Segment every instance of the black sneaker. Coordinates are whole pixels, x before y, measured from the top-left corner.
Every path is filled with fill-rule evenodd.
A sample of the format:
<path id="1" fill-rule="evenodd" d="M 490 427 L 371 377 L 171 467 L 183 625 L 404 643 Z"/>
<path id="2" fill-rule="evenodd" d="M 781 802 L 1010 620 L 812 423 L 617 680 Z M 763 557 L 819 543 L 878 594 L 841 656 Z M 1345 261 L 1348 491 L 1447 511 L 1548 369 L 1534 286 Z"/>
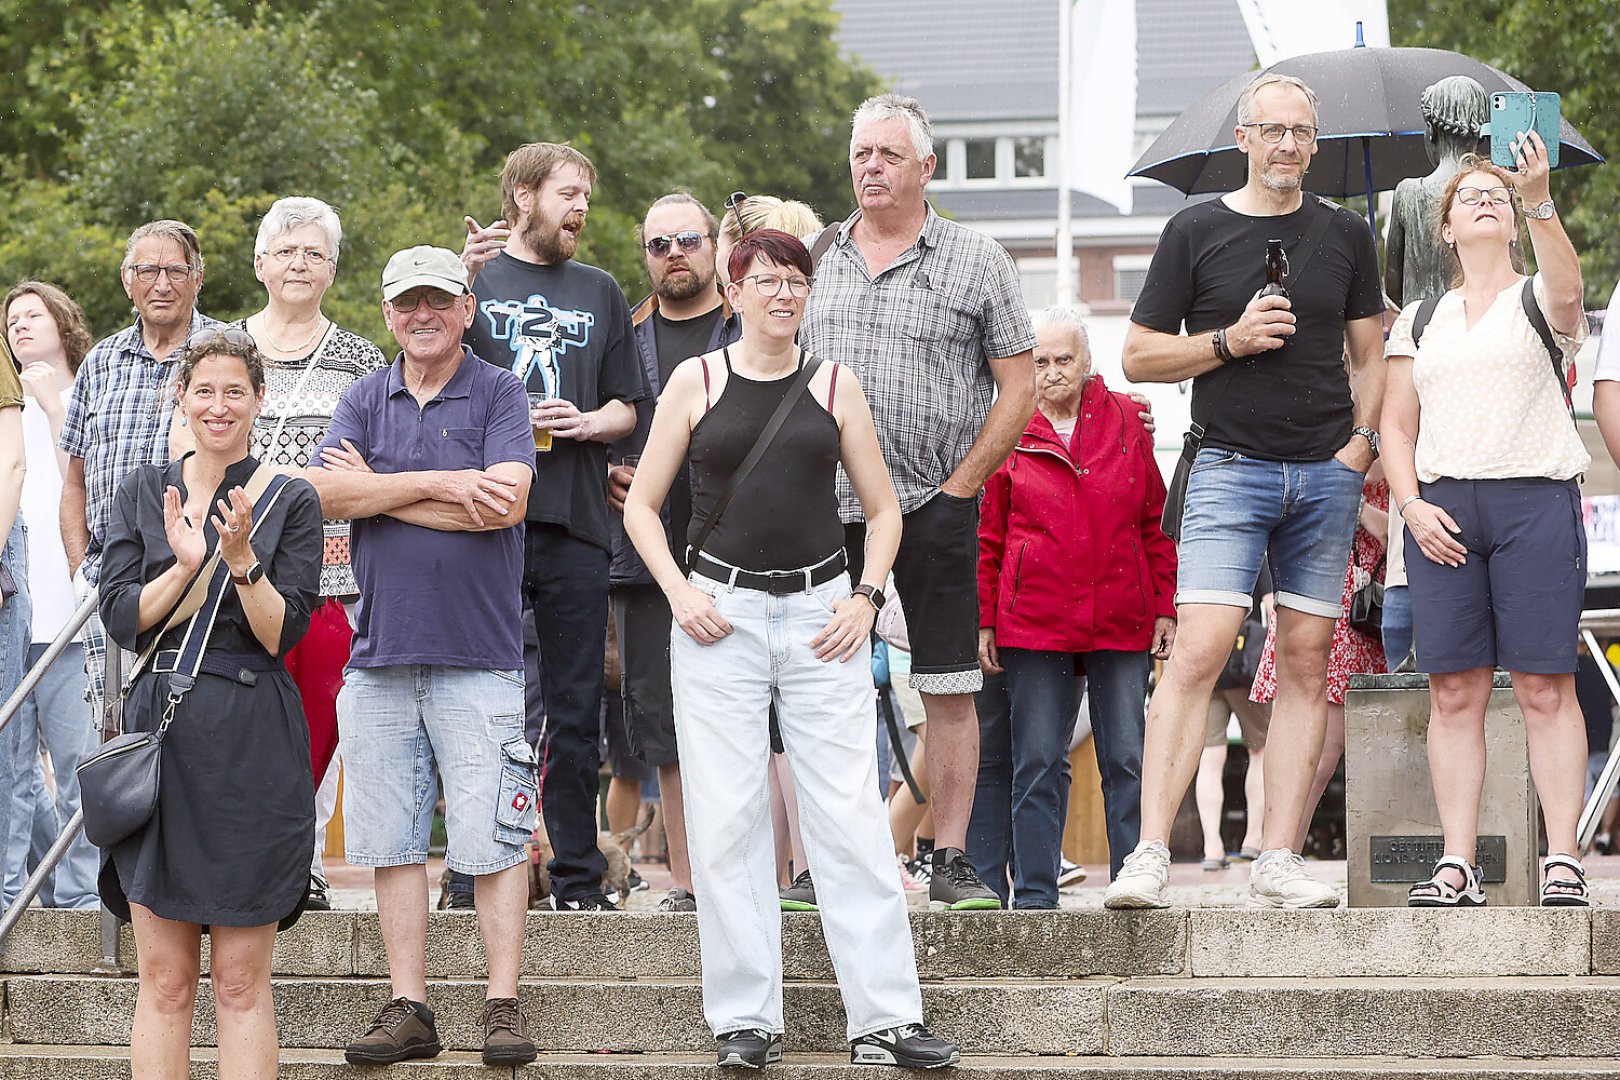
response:
<path id="1" fill-rule="evenodd" d="M 782 1058 L 782 1036 L 759 1029 L 744 1029 L 721 1034 L 718 1038 L 717 1064 L 721 1067 L 742 1067 L 756 1069 L 762 1068 L 766 1065 L 780 1062 Z"/>
<path id="2" fill-rule="evenodd" d="M 439 1054 L 442 1048 L 436 1032 L 434 1014 L 427 1005 L 400 997 L 392 1000 L 381 1010 L 364 1035 L 346 1045 L 345 1058 L 350 1064 L 359 1065 L 389 1064 L 412 1058 L 430 1058 Z"/>
<path id="3" fill-rule="evenodd" d="M 933 851 L 933 872 L 930 883 L 930 907 L 934 910 L 999 910 L 1003 906 L 996 894 L 983 884 L 961 849 L 941 847 Z"/>
<path id="4" fill-rule="evenodd" d="M 628 871 L 626 893 L 631 893 L 639 891 L 647 891 L 650 887 L 649 883 L 633 868 Z"/>
<path id="5" fill-rule="evenodd" d="M 603 894 L 599 892 L 583 895 L 573 899 L 564 900 L 555 894 L 550 897 L 554 911 L 617 912 L 621 910 Z"/>
<path id="6" fill-rule="evenodd" d="M 890 1065 L 916 1069 L 930 1069 L 954 1066 L 960 1062 L 961 1054 L 957 1047 L 934 1036 L 919 1024 L 908 1024 L 871 1033 L 851 1041 L 851 1063 L 859 1065 Z"/>
<path id="7" fill-rule="evenodd" d="M 328 883 L 321 874 L 312 871 L 310 875 L 305 906 L 305 910 L 330 911 L 331 907 Z"/>
<path id="8" fill-rule="evenodd" d="M 817 907 L 815 890 L 810 871 L 806 869 L 795 877 L 789 887 L 780 891 L 780 908 L 784 911 L 817 911 Z"/>

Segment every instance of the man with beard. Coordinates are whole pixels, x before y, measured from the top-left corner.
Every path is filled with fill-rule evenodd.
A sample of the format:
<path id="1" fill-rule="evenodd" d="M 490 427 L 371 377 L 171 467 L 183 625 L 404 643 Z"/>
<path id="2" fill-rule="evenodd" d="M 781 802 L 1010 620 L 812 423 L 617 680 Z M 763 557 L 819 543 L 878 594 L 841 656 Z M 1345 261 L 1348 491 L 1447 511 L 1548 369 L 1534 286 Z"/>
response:
<path id="1" fill-rule="evenodd" d="M 1235 142 L 1248 158 L 1248 183 L 1222 198 L 1184 209 L 1167 224 L 1132 316 L 1124 353 L 1124 372 L 1135 381 L 1178 382 L 1192 378 L 1194 433 L 1203 432 L 1186 490 L 1179 549 L 1176 646 L 1146 716 L 1140 845 L 1126 859 L 1104 901 L 1109 908 L 1165 907 L 1170 827 L 1197 766 L 1210 694 L 1231 650 L 1262 564 L 1268 558 L 1275 585 L 1277 688 L 1267 749 L 1262 854 L 1252 865 L 1249 907 L 1335 908 L 1338 890 L 1309 876 L 1294 845 L 1323 743 L 1326 720 L 1326 669 L 1366 473 L 1378 452 L 1377 420 L 1384 375 L 1381 286 L 1371 233 L 1357 215 L 1304 194 L 1301 183 L 1317 145 L 1317 97 L 1303 82 L 1286 76 L 1261 75 L 1240 97 Z M 1282 240 L 1289 265 L 1285 295 L 1264 295 L 1268 240 Z"/>
<path id="2" fill-rule="evenodd" d="M 479 358 L 512 371 L 526 383 L 537 446 L 537 475 L 527 509 L 523 595 L 536 620 L 545 722 L 542 737 L 542 812 L 555 855 L 550 865 L 553 906 L 559 910 L 615 910 L 600 885 L 607 865 L 596 844 L 600 716 L 608 597 L 611 520 L 605 495 L 606 445 L 631 433 L 636 423 L 635 404 L 649 395 L 635 349 L 627 302 L 611 274 L 573 260 L 596 175 L 592 162 L 575 148 L 551 143 L 530 143 L 509 154 L 501 175 L 503 219 L 483 229 L 472 218 L 462 258 L 473 281 L 478 311 L 465 339 Z"/>
<path id="3" fill-rule="evenodd" d="M 611 574 L 613 610 L 622 661 L 625 739 L 630 754 L 657 770 L 673 887 L 659 905 L 661 911 L 691 911 L 697 908 L 691 881 L 671 693 L 670 658 L 671 608 L 616 520 Z M 631 314 L 643 370 L 655 397 L 680 362 L 735 342 L 741 326 L 717 288 L 716 247 L 718 220 L 692 195 L 678 190 L 654 201 L 638 231 L 653 292 Z M 651 427 L 655 403 L 651 397 L 638 404 L 635 432 L 609 450 L 615 463 L 608 475 L 608 502 L 620 513 L 636 466 L 626 456 L 642 454 Z M 691 489 L 685 470 L 680 470 L 661 513 L 672 552 L 681 559 L 691 511 Z"/>

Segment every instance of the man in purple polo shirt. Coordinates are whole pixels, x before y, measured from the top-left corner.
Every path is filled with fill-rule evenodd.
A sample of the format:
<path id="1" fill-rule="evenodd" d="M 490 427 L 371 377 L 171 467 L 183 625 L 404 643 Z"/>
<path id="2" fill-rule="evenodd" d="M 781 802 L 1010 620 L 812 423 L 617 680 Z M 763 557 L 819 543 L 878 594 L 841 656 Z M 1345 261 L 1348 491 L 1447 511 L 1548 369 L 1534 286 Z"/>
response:
<path id="1" fill-rule="evenodd" d="M 510 372 L 481 362 L 460 341 L 475 312 L 464 269 L 454 252 L 418 246 L 393 255 L 383 273 L 383 313 L 403 352 L 391 366 L 355 381 L 340 399 L 324 443 L 307 473 L 329 517 L 352 519 L 352 560 L 360 591 L 353 652 L 337 705 L 344 748 L 346 858 L 352 864 L 372 866 L 393 997 L 345 1055 L 352 1064 L 376 1064 L 434 1056 L 442 1049 L 425 992 L 427 860 L 438 770 L 445 794 L 449 867 L 474 876 L 477 914 L 489 968 L 483 1059 L 488 1065 L 522 1065 L 537 1055 L 518 1007 L 517 991 L 528 891 L 524 849 L 535 825 L 537 796 L 534 752 L 525 739 L 520 605 L 524 517 L 536 454 L 523 384 Z"/>

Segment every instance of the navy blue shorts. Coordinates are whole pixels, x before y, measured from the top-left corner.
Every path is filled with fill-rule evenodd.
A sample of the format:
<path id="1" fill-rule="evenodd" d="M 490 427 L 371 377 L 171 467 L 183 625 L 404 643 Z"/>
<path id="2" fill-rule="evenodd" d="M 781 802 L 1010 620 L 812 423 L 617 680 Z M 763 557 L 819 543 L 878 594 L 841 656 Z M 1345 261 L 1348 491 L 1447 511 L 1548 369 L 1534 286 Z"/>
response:
<path id="1" fill-rule="evenodd" d="M 1448 512 L 1458 525 L 1467 556 L 1460 567 L 1443 566 L 1428 559 L 1408 531 L 1405 550 L 1419 671 L 1445 673 L 1488 667 L 1538 674 L 1562 674 L 1576 671 L 1576 646 L 1586 578 L 1587 554 L 1578 482 L 1534 478 L 1472 481 L 1445 478 L 1419 486 L 1424 499 Z"/>

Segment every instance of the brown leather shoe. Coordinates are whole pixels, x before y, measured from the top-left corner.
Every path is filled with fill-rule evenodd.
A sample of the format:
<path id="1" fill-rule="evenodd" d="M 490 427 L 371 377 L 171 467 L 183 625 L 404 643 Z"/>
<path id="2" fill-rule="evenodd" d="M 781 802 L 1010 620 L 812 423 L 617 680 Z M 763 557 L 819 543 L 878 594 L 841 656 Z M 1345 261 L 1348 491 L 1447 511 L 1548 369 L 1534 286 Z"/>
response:
<path id="1" fill-rule="evenodd" d="M 433 1011 L 426 1005 L 399 996 L 385 1005 L 364 1035 L 346 1046 L 345 1058 L 351 1065 L 388 1064 L 412 1058 L 430 1058 L 440 1054 L 442 1047 L 436 1032 Z"/>
<path id="2" fill-rule="evenodd" d="M 526 1025 L 516 998 L 486 999 L 482 1016 L 485 1038 L 482 1054 L 483 1063 L 490 1066 L 527 1064 L 535 1060 L 537 1053 L 535 1045 L 527 1036 Z"/>

